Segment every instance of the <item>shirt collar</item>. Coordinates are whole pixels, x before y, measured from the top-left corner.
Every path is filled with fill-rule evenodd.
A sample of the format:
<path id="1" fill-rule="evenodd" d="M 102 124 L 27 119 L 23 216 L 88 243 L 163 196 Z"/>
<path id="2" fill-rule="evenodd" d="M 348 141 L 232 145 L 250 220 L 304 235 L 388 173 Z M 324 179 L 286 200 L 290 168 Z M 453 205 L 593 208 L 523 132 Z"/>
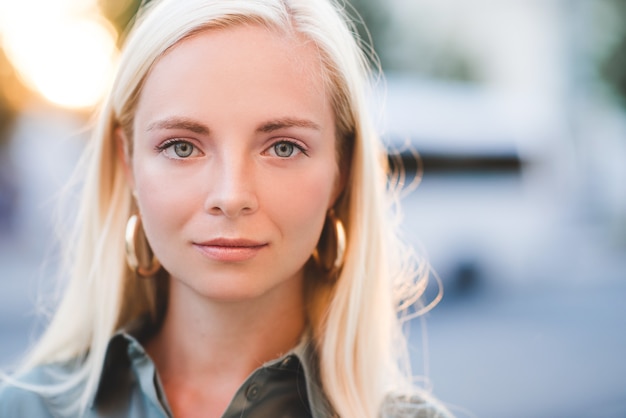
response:
<path id="1" fill-rule="evenodd" d="M 292 350 L 292 354 L 297 357 L 303 367 L 306 379 L 307 390 L 312 414 L 314 418 L 321 417 L 331 417 L 335 415 L 329 402 L 322 389 L 318 363 L 318 357 L 310 331 L 306 331 L 303 336 L 299 344 Z"/>
<path id="2" fill-rule="evenodd" d="M 151 361 L 147 355 L 140 341 L 145 341 L 155 332 L 156 327 L 148 315 L 137 318 L 122 328 L 111 337 L 107 345 L 101 373 L 97 388 L 91 399 L 90 406 L 95 407 L 98 402 L 102 402 L 111 397 L 120 397 L 124 396 L 123 390 L 129 391 L 132 389 L 128 385 L 128 376 L 131 371 L 133 359 L 144 358 Z"/>
<path id="3" fill-rule="evenodd" d="M 149 321 L 144 318 L 131 324 L 114 334 L 109 341 L 107 347 L 100 379 L 96 390 L 90 402 L 92 408 L 109 398 L 129 395 L 123 391 L 130 391 L 127 381 L 123 376 L 128 376 L 134 363 L 136 367 L 148 367 L 153 375 L 155 368 L 153 363 L 142 346 L 141 341 L 145 341 L 153 332 L 154 328 Z M 333 410 L 322 389 L 318 365 L 318 356 L 310 332 L 306 330 L 297 346 L 285 354 L 262 365 L 261 368 L 274 367 L 296 359 L 303 369 L 305 377 L 308 397 L 313 418 L 324 418 L 334 416 Z M 151 390 L 146 393 L 154 402 L 158 402 L 155 386 L 156 379 L 150 379 Z M 143 371 L 144 376 L 151 374 Z"/>

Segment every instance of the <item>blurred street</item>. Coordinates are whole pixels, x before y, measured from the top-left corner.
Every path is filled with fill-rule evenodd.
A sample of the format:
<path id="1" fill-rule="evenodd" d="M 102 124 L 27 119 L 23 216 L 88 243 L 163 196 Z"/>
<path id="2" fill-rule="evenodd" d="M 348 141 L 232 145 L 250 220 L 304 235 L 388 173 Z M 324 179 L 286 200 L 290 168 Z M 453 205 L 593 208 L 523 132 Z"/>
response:
<path id="1" fill-rule="evenodd" d="M 491 258 L 480 258 L 480 244 L 468 247 L 469 255 L 458 257 L 456 270 L 453 257 L 433 262 L 434 268 L 442 273 L 444 284 L 444 299 L 426 318 L 429 354 L 427 366 L 434 392 L 444 400 L 465 408 L 456 411 L 462 417 L 464 409 L 478 417 L 626 417 L 626 303 L 626 259 L 623 248 L 607 248 L 605 241 L 583 226 L 558 221 L 533 232 L 540 235 L 533 243 L 537 250 L 526 257 L 527 267 L 520 269 L 524 278 L 512 279 L 521 274 L 487 267 Z M 444 185 L 425 182 L 406 203 L 407 223 L 426 248 L 439 246 L 455 248 L 454 237 L 446 243 L 435 232 L 442 222 L 455 223 L 469 221 L 462 206 L 438 212 L 433 210 L 437 204 L 447 208 Z M 499 245 L 512 248 L 529 227 L 517 213 L 485 202 L 482 220 L 506 229 L 509 238 L 501 241 Z M 424 360 L 421 351 L 420 320 L 415 320 L 410 329 L 417 373 Z M 496 259 L 507 251 L 494 251 L 485 255 Z M 433 207 L 427 207 L 424 201 L 430 193 L 429 200 Z M 481 202 L 481 195 L 475 194 L 475 199 Z"/>

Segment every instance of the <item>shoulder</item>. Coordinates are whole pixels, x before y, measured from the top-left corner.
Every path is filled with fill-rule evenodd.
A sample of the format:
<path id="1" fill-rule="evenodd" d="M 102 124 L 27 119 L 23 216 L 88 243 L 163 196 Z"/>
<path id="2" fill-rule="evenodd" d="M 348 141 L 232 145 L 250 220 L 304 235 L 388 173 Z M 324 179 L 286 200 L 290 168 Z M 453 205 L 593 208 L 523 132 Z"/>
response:
<path id="1" fill-rule="evenodd" d="M 25 417 L 29 416 L 36 417 L 50 417 L 54 416 L 50 412 L 45 398 L 37 391 L 33 390 L 36 383 L 27 383 L 20 378 L 14 382 L 12 381 L 5 381 L 0 384 L 0 417 Z M 28 377 L 33 378 L 33 373 L 29 372 Z"/>
<path id="2" fill-rule="evenodd" d="M 64 381 L 63 376 L 67 376 L 68 366 L 52 365 L 45 365 L 36 367 L 16 376 L 5 379 L 0 382 L 0 417 L 21 417 L 56 418 L 60 416 L 63 409 L 62 405 L 67 403 L 67 396 L 58 396 L 62 391 L 60 385 Z"/>
<path id="3" fill-rule="evenodd" d="M 440 402 L 426 394 L 395 394 L 390 394 L 384 399 L 380 416 L 382 418 L 452 418 L 453 416 Z"/>

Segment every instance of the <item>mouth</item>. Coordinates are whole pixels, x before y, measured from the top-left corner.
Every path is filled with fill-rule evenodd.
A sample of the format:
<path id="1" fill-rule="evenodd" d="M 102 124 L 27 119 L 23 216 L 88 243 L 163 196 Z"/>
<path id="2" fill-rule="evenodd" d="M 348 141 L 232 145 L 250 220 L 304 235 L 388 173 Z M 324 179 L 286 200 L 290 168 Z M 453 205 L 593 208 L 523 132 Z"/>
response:
<path id="1" fill-rule="evenodd" d="M 241 262 L 249 260 L 255 257 L 269 245 L 268 243 L 245 239 L 235 239 L 220 238 L 202 242 L 194 242 L 193 245 L 202 255 L 214 261 L 227 262 Z"/>

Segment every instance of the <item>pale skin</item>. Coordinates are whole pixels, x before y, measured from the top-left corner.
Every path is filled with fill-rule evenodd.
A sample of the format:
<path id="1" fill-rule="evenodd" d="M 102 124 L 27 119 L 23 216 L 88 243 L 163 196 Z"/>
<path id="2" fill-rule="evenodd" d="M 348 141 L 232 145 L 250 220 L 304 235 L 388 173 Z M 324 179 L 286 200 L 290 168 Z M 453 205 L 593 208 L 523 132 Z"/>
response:
<path id="1" fill-rule="evenodd" d="M 298 36 L 281 34 L 253 25 L 219 30 L 205 31 L 179 43 L 154 65 L 142 90 L 134 119 L 132 140 L 117 129 L 119 141 L 133 141 L 133 154 L 125 157 L 128 177 L 138 204 L 149 243 L 170 276 L 169 304 L 162 329 L 146 346 L 154 361 L 175 417 L 220 417 L 246 377 L 262 364 L 290 350 L 297 344 L 306 326 L 303 295 L 303 269 L 317 243 L 326 214 L 340 192 L 333 112 L 322 80 L 318 54 L 313 45 Z"/>

